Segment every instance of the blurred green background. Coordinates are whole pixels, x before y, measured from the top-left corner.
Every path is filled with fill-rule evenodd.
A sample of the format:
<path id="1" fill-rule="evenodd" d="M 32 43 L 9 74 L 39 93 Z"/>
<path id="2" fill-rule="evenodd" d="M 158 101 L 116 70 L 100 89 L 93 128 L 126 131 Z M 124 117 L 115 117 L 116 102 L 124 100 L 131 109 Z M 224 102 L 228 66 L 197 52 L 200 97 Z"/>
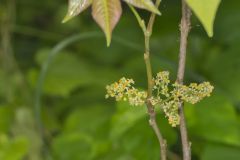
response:
<path id="1" fill-rule="evenodd" d="M 92 19 L 90 9 L 66 24 L 60 24 L 67 10 L 67 0 L 44 0 L 40 1 L 28 0 L 0 0 L 0 27 L 1 31 L 0 56 L 0 160 L 155 160 L 159 159 L 159 148 L 156 137 L 148 124 L 148 118 L 145 107 L 131 107 L 124 103 L 105 99 L 105 86 L 124 76 L 135 79 L 137 86 L 144 89 L 147 87 L 145 67 L 143 59 L 143 35 L 134 17 L 125 4 L 123 4 L 124 12 L 119 24 L 114 31 L 112 45 L 107 49 L 104 35 Z M 193 15 L 192 22 L 193 22 L 189 42 L 185 83 L 209 81 L 216 87 L 211 97 L 206 99 L 194 106 L 186 104 L 185 110 L 190 139 L 192 143 L 192 152 L 193 160 L 240 160 L 240 24 L 240 0 L 222 0 L 216 19 L 213 38 L 208 38 L 199 21 Z M 158 17 L 151 42 L 153 70 L 155 74 L 160 71 L 168 69 L 171 73 L 171 79 L 175 81 L 177 67 L 179 39 L 179 26 L 181 7 L 180 0 L 164 0 L 160 8 L 162 16 Z M 168 140 L 169 160 L 181 160 L 181 142 L 178 128 L 173 128 L 169 126 L 163 114 L 159 111 L 158 122 L 164 137 Z M 74 40 L 70 38 L 76 38 L 74 42 L 64 47 L 62 41 Z M 58 53 L 51 50 L 60 43 L 57 47 L 63 47 Z M 38 80 L 41 73 L 46 73 L 46 79 Z M 147 18 L 148 12 L 141 11 L 142 16 Z"/>

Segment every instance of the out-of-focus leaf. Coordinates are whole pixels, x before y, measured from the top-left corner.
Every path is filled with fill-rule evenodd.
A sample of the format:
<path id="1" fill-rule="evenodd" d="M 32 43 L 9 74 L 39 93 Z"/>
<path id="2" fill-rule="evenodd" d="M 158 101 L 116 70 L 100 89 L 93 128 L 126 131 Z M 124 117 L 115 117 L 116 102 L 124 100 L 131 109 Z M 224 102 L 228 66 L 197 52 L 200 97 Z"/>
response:
<path id="1" fill-rule="evenodd" d="M 239 25 L 240 27 L 240 19 L 237 17 L 240 17 L 240 14 L 238 6 L 240 5 L 240 1 L 235 0 L 231 2 L 233 3 L 229 3 L 229 1 L 223 1 L 221 7 L 223 9 L 219 10 L 219 17 L 222 17 L 217 20 L 215 25 L 217 26 L 215 32 L 217 32 L 216 36 L 214 37 L 219 41 L 217 42 L 221 42 L 221 44 L 229 44 L 233 46 L 231 47 L 233 47 L 237 46 L 233 43 L 238 43 L 238 42 L 240 38 Z M 226 28 L 228 27 L 231 26 L 231 32 L 226 32 Z"/>
<path id="2" fill-rule="evenodd" d="M 67 15 L 65 17 L 62 22 L 64 23 L 68 21 L 70 19 L 76 16 L 86 9 L 87 8 L 92 4 L 92 0 L 69 0 L 68 11 Z"/>
<path id="3" fill-rule="evenodd" d="M 194 12 L 199 19 L 203 25 L 209 36 L 212 37 L 213 35 L 213 29 L 214 21 L 218 7 L 221 1 L 222 0 L 186 0 L 187 3 Z"/>
<path id="4" fill-rule="evenodd" d="M 240 99 L 240 85 L 236 85 L 239 83 L 240 79 L 240 68 L 240 47 L 237 42 L 222 51 L 217 47 L 212 48 L 209 52 L 207 58 L 203 61 L 205 61 L 204 65 L 200 66 L 202 67 L 204 72 L 208 74 L 212 81 L 225 92 L 226 96 L 227 95 L 236 102 L 238 103 Z M 221 64 L 223 65 L 218 65 Z"/>
<path id="5" fill-rule="evenodd" d="M 27 155 L 29 146 L 28 143 L 28 141 L 26 137 L 17 137 L 13 139 L 11 139 L 5 135 L 1 134 L 0 135 L 0 159 L 3 160 L 18 160 L 22 159 Z"/>
<path id="6" fill-rule="evenodd" d="M 71 132 L 73 133 L 59 135 L 59 136 L 53 139 L 53 151 L 56 159 L 61 160 L 91 160 L 93 155 L 93 143 L 94 145 L 92 138 L 86 134 L 82 134 L 78 132 Z"/>
<path id="7" fill-rule="evenodd" d="M 126 102 L 120 102 L 118 103 L 117 104 L 117 110 L 112 119 L 112 126 L 110 134 L 111 138 L 114 140 L 120 139 L 120 136 L 122 139 L 126 132 L 131 132 L 131 129 L 138 125 L 140 121 L 144 121 L 143 120 L 147 122 L 147 126 L 150 131 L 151 134 L 152 130 L 152 129 L 148 123 L 149 117 L 147 113 L 147 111 L 146 106 L 137 107 L 133 107 L 131 106 Z M 161 129 L 164 126 L 165 129 L 163 130 L 162 131 L 164 135 L 167 135 L 168 141 L 169 144 L 173 143 L 176 139 L 176 136 L 174 132 L 172 127 L 169 126 L 167 121 L 163 115 L 159 113 L 159 108 L 155 111 L 158 112 L 157 117 L 158 117 L 157 122 Z M 140 128 L 144 130 L 141 132 L 144 132 L 145 128 Z M 142 125 L 140 126 L 144 126 L 146 125 Z"/>
<path id="8" fill-rule="evenodd" d="M 5 91 L 5 87 L 4 78 L 4 74 L 2 70 L 0 70 L 0 89 L 1 87 L 0 93 L 0 97 L 2 97 L 4 95 Z"/>
<path id="9" fill-rule="evenodd" d="M 9 131 L 13 117 L 13 113 L 12 108 L 11 108 L 8 106 L 1 106 L 0 104 L 0 118 L 1 116 L 0 125 L 0 131 L 6 133 Z"/>
<path id="10" fill-rule="evenodd" d="M 78 58 L 73 54 L 64 52 L 58 55 L 50 66 L 45 80 L 44 83 L 44 92 L 50 95 L 54 95 L 67 96 L 71 93 L 72 90 L 78 88 L 76 87 L 87 85 L 91 83 L 93 79 L 89 70 L 88 66 L 82 61 L 78 60 Z M 37 55 L 37 61 L 41 66 L 46 59 L 48 55 L 48 50 L 41 50 Z M 36 71 L 32 70 L 30 73 L 30 78 L 32 81 L 36 80 L 37 75 Z"/>
<path id="11" fill-rule="evenodd" d="M 29 147 L 27 155 L 30 158 L 28 159 L 41 160 L 41 153 L 42 141 L 39 133 L 37 129 L 36 131 L 35 121 L 34 114 L 33 116 L 32 110 L 26 107 L 20 107 L 15 110 L 15 117 L 14 122 L 11 127 L 12 133 L 13 135 L 17 137 L 18 136 L 27 137 L 29 143 Z M 35 143 L 30 143 L 30 142 L 34 142 Z"/>
<path id="12" fill-rule="evenodd" d="M 21 89 L 23 81 L 22 76 L 22 75 L 17 72 L 13 72 L 10 74 L 0 69 L 0 98 L 3 98 L 3 101 L 1 102 L 10 101 L 23 101 L 26 92 L 23 92 Z"/>
<path id="13" fill-rule="evenodd" d="M 98 157 L 109 152 L 111 145 L 109 138 L 109 130 L 110 128 L 109 121 L 113 112 L 114 108 L 110 106 L 106 105 L 93 105 L 91 106 L 80 106 L 73 111 L 66 119 L 65 122 L 63 129 L 63 133 L 64 135 L 73 133 L 77 133 L 87 135 L 91 137 L 94 137 L 94 142 L 91 147 L 92 147 L 92 156 L 94 157 Z M 80 151 L 77 153 L 82 154 Z"/>
<path id="14" fill-rule="evenodd" d="M 117 110 L 118 109 L 116 113 L 113 117 L 112 122 L 111 137 L 114 139 L 118 138 L 123 135 L 126 131 L 135 125 L 139 120 L 147 115 L 147 111 L 145 106 L 138 107 L 134 107 L 130 106 L 127 102 L 119 102 L 117 106 Z"/>
<path id="15" fill-rule="evenodd" d="M 93 2 L 92 9 L 92 13 L 93 17 L 95 20 L 97 22 L 104 32 L 106 36 L 107 44 L 109 47 L 111 40 L 112 32 L 114 28 L 118 22 L 121 16 L 122 12 L 121 4 L 119 0 L 94 0 Z"/>
<path id="16" fill-rule="evenodd" d="M 112 128 L 110 134 L 112 142 L 115 147 L 109 154 L 106 159 L 119 159 L 123 158 L 130 159 L 159 159 L 159 145 L 154 132 L 149 124 L 149 117 L 145 106 L 138 107 L 134 107 L 130 106 L 127 102 L 119 102 L 117 105 L 117 110 L 112 120 Z M 177 137 L 175 132 L 173 128 L 169 125 L 164 115 L 159 113 L 159 107 L 157 110 L 158 114 L 157 115 L 157 120 L 160 130 L 161 128 L 162 133 L 167 140 L 169 146 L 176 142 Z M 151 152 L 151 154 L 148 153 Z"/>
<path id="17" fill-rule="evenodd" d="M 211 145 L 207 146 L 204 150 L 204 151 L 201 155 L 201 160 L 238 160 L 240 159 L 240 155 L 239 148 L 235 148 L 224 146 Z"/>
<path id="18" fill-rule="evenodd" d="M 64 125 L 64 132 L 68 132 L 77 131 L 88 134 L 95 134 L 98 130 L 98 134 L 101 129 L 104 128 L 105 123 L 109 120 L 114 109 L 115 108 L 110 108 L 109 106 L 99 105 L 93 106 L 95 105 L 91 106 L 80 106 L 79 109 L 74 110 L 67 118 Z"/>
<path id="19" fill-rule="evenodd" d="M 234 108 L 230 102 L 223 96 L 218 92 L 214 92 L 210 98 L 203 101 L 193 106 L 188 104 L 185 108 L 186 110 L 186 115 L 190 133 L 192 136 L 215 142 L 227 144 L 238 146 L 240 146 L 240 136 L 239 123 Z"/>

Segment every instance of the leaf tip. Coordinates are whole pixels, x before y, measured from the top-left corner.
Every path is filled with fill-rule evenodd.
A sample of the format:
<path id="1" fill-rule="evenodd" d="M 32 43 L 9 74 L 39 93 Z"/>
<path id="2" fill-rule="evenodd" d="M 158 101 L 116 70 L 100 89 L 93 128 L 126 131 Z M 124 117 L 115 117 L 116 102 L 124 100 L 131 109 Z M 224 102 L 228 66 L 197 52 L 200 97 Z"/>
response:
<path id="1" fill-rule="evenodd" d="M 72 17 L 68 15 L 67 15 L 63 18 L 62 23 L 65 23 L 71 19 Z"/>
<path id="2" fill-rule="evenodd" d="M 111 37 L 106 37 L 107 47 L 110 47 L 111 43 Z"/>
<path id="3" fill-rule="evenodd" d="M 207 27 L 204 25 L 203 25 L 208 36 L 208 37 L 212 38 L 214 33 L 213 31 L 213 27 Z M 212 26 L 213 26 L 213 25 L 212 24 Z"/>
<path id="4" fill-rule="evenodd" d="M 208 35 L 211 39 L 213 36 L 213 31 L 209 31 L 208 34 Z"/>
<path id="5" fill-rule="evenodd" d="M 156 14 L 160 16 L 162 15 L 160 11 L 158 10 L 156 10 Z"/>
<path id="6" fill-rule="evenodd" d="M 161 13 L 158 9 L 154 7 L 151 11 L 150 9 L 150 11 L 160 16 L 161 14 Z"/>
<path id="7" fill-rule="evenodd" d="M 110 47 L 112 36 L 112 31 L 105 31 L 107 30 L 104 31 L 106 39 L 107 47 Z"/>

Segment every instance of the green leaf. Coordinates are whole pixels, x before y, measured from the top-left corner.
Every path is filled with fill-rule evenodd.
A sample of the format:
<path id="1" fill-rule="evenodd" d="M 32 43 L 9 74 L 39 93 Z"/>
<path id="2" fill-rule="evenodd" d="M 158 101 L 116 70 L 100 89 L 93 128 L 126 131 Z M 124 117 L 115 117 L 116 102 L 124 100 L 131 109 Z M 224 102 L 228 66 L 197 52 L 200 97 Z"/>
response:
<path id="1" fill-rule="evenodd" d="M 50 95 L 56 95 L 63 96 L 67 97 L 71 92 L 73 90 L 80 86 L 82 86 L 87 85 L 91 83 L 93 79 L 91 76 L 90 68 L 87 66 L 85 62 L 79 60 L 75 55 L 68 52 L 64 52 L 60 54 L 53 60 L 53 62 L 47 71 L 47 75 L 44 84 L 44 92 Z M 46 60 L 48 56 L 49 50 L 45 49 L 41 49 L 37 54 L 37 61 L 39 65 L 42 65 L 45 60 Z M 29 75 L 31 80 L 36 82 L 37 81 L 33 79 L 37 77 L 36 73 L 37 74 L 36 70 L 32 70 Z"/>
<path id="2" fill-rule="evenodd" d="M 29 145 L 28 141 L 26 137 L 18 137 L 12 138 L 10 139 L 7 135 L 1 134 L 0 135 L 0 159 L 3 160 L 17 160 L 24 159 L 24 158 L 27 154 L 28 153 Z"/>
<path id="3" fill-rule="evenodd" d="M 12 135 L 17 137 L 21 137 L 25 138 L 28 143 L 28 151 L 25 156 L 27 156 L 29 159 L 40 160 L 41 155 L 42 139 L 37 129 L 36 131 L 36 125 L 34 117 L 34 115 L 31 108 L 29 107 L 18 107 L 18 108 L 13 111 L 15 111 L 14 120 L 11 126 L 11 131 Z M 23 146 L 18 148 L 22 148 L 23 150 Z M 35 143 L 30 143 L 33 142 Z M 21 158 L 17 159 L 18 160 Z"/>
<path id="4" fill-rule="evenodd" d="M 93 1 L 92 10 L 92 15 L 95 20 L 105 33 L 107 42 L 107 46 L 109 46 L 111 42 L 111 40 L 112 32 L 119 20 L 121 16 L 122 12 L 121 4 L 119 0 L 95 0 Z"/>
<path id="5" fill-rule="evenodd" d="M 204 150 L 203 154 L 201 154 L 201 160 L 227 160 L 225 159 L 232 160 L 239 160 L 240 158 L 240 153 L 238 148 L 234 148 L 226 146 L 208 145 L 210 146 L 207 146 Z"/>
<path id="6" fill-rule="evenodd" d="M 186 114 L 190 135 L 193 135 L 193 137 L 197 137 L 208 141 L 237 146 L 240 146 L 240 139 L 239 122 L 233 106 L 226 97 L 225 97 L 220 93 L 215 91 L 211 97 L 193 106 L 186 103 L 187 106 L 185 108 Z"/>
<path id="7" fill-rule="evenodd" d="M 3 134 L 3 132 L 7 133 L 11 127 L 11 122 L 13 117 L 13 113 L 12 108 L 11 108 L 8 106 L 1 106 L 0 104 L 0 115 L 1 119 L 0 124 L 0 129 Z"/>
<path id="8" fill-rule="evenodd" d="M 119 102 L 117 108 L 118 110 L 114 116 L 113 115 L 112 124 L 111 137 L 114 139 L 116 139 L 123 135 L 126 131 L 132 127 L 142 118 L 147 116 L 147 111 L 145 106 L 137 107 L 133 107 L 128 104 L 128 102 Z"/>
<path id="9" fill-rule="evenodd" d="M 194 12 L 199 19 L 203 25 L 209 36 L 212 37 L 213 35 L 213 29 L 214 21 L 218 7 L 221 1 L 222 0 L 186 0 L 186 1 L 189 6 Z"/>
<path id="10" fill-rule="evenodd" d="M 110 118 L 113 108 L 106 105 L 99 105 L 85 106 L 81 105 L 77 107 L 79 109 L 74 110 L 66 119 L 64 125 L 64 129 L 63 127 L 64 132 L 69 132 L 78 131 L 82 133 L 91 134 L 99 133 L 99 129 L 100 130 L 105 127 L 104 126 L 105 124 Z M 86 119 L 88 122 L 88 124 L 86 124 Z"/>
<path id="11" fill-rule="evenodd" d="M 113 150 L 109 152 L 106 159 L 110 160 L 115 159 L 123 159 L 121 160 L 130 159 L 159 159 L 159 146 L 158 141 L 155 140 L 156 136 L 154 132 L 149 124 L 149 116 L 147 112 L 146 106 L 134 107 L 130 106 L 128 103 L 123 101 L 117 103 L 117 109 L 115 114 L 112 118 L 112 125 L 110 133 L 111 140 L 114 146 Z M 164 115 L 157 113 L 157 122 L 161 129 L 162 133 L 168 141 L 168 147 L 175 143 L 177 139 L 177 135 L 173 128 L 169 125 Z M 158 112 L 161 110 L 157 106 L 156 111 Z"/>
<path id="12" fill-rule="evenodd" d="M 125 137 L 124 136 L 124 135 L 128 135 L 131 130 L 136 127 L 141 127 L 137 129 L 143 134 L 149 131 L 150 129 L 150 133 L 154 134 L 149 124 L 148 125 L 149 116 L 147 113 L 147 109 L 145 105 L 136 107 L 130 106 L 128 102 L 118 102 L 117 105 L 117 109 L 115 114 L 113 115 L 112 120 L 112 125 L 110 133 L 110 135 L 113 141 L 118 140 Z M 160 110 L 159 108 L 156 108 L 156 112 L 158 113 L 158 117 L 157 122 L 160 126 L 164 128 L 164 130 L 162 130 L 163 134 L 166 135 L 166 136 L 168 140 L 168 144 L 171 144 L 175 142 L 176 138 L 176 134 L 174 133 L 174 129 L 168 124 L 167 120 L 163 114 L 159 114 Z M 143 129 L 149 126 L 149 130 L 147 131 Z M 144 125 L 142 121 L 146 122 Z M 142 138 L 143 138 L 141 134 L 140 136 Z"/>
<path id="13" fill-rule="evenodd" d="M 73 133 L 66 134 L 62 134 L 58 136 L 53 139 L 53 151 L 55 155 L 56 159 L 61 160 L 91 160 L 93 155 L 93 145 L 94 145 L 92 137 L 88 136 L 88 135 L 77 132 L 71 132 Z"/>
<path id="14" fill-rule="evenodd" d="M 220 47 L 215 47 L 210 49 L 202 50 L 203 52 L 207 52 L 207 57 L 203 60 L 205 64 L 199 63 L 199 64 L 204 72 L 211 77 L 211 81 L 214 81 L 215 84 L 224 91 L 227 95 L 231 97 L 231 99 L 237 103 L 239 102 L 240 98 L 240 85 L 235 84 L 239 84 L 240 78 L 240 74 L 236 74 L 236 73 L 240 73 L 240 47 L 238 44 L 240 37 L 239 39 L 235 39 L 228 48 L 224 49 Z M 218 65 L 220 64 L 225 64 L 223 65 Z M 224 32 L 224 30 L 221 31 Z M 227 37 L 226 34 L 225 37 Z"/>
<path id="15" fill-rule="evenodd" d="M 71 19 L 72 18 L 76 16 L 86 9 L 92 4 L 92 0 L 69 0 L 68 11 L 67 15 L 65 17 L 62 22 L 64 23 Z"/>
<path id="16" fill-rule="evenodd" d="M 139 8 L 148 10 L 152 12 L 160 15 L 160 14 L 159 10 L 155 7 L 154 3 L 150 0 L 123 0 L 130 4 L 134 6 Z"/>

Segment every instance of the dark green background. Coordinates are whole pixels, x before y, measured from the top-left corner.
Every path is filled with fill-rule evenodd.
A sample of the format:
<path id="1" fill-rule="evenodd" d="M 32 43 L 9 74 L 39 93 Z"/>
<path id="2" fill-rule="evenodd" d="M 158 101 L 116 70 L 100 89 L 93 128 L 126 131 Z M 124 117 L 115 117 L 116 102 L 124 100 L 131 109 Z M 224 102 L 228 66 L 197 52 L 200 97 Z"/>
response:
<path id="1" fill-rule="evenodd" d="M 105 86 L 117 80 L 123 76 L 133 78 L 139 88 L 146 89 L 146 73 L 143 58 L 143 35 L 134 17 L 125 4 L 123 4 L 124 11 L 120 22 L 114 31 L 112 45 L 107 49 L 103 33 L 92 19 L 90 9 L 65 24 L 60 23 L 67 10 L 67 0 L 18 0 L 0 0 L 1 37 L 0 60 L 1 65 L 0 72 L 0 160 L 94 160 L 159 160 L 159 148 L 156 137 L 148 124 L 148 118 L 145 107 L 132 107 L 125 103 L 105 99 Z M 186 104 L 185 110 L 189 133 L 189 137 L 192 143 L 192 152 L 193 160 L 240 160 L 240 32 L 240 0 L 222 0 L 216 19 L 213 38 L 208 38 L 202 26 L 195 16 L 192 17 L 192 29 L 189 40 L 185 83 L 209 81 L 216 87 L 211 97 L 206 99 L 194 106 Z M 160 9 L 163 15 L 157 18 L 151 42 L 152 55 L 151 57 L 154 73 L 164 70 L 170 71 L 172 81 L 176 79 L 179 42 L 179 30 L 178 26 L 180 19 L 181 5 L 179 0 L 164 0 Z M 163 114 L 159 112 L 158 117 L 159 126 L 164 136 L 168 140 L 169 159 L 178 160 L 181 156 L 181 142 L 178 128 L 170 128 Z M 76 41 L 56 54 L 48 68 L 46 78 L 42 87 L 37 84 L 42 65 L 46 63 L 51 50 L 58 43 L 78 34 L 82 34 L 87 38 Z M 43 94 L 40 100 L 42 112 L 36 111 L 36 93 L 42 90 Z M 141 10 L 141 15 L 146 18 L 150 15 L 146 12 Z M 44 126 L 42 132 L 38 131 L 39 125 Z M 42 117 L 40 123 L 38 116 Z"/>

